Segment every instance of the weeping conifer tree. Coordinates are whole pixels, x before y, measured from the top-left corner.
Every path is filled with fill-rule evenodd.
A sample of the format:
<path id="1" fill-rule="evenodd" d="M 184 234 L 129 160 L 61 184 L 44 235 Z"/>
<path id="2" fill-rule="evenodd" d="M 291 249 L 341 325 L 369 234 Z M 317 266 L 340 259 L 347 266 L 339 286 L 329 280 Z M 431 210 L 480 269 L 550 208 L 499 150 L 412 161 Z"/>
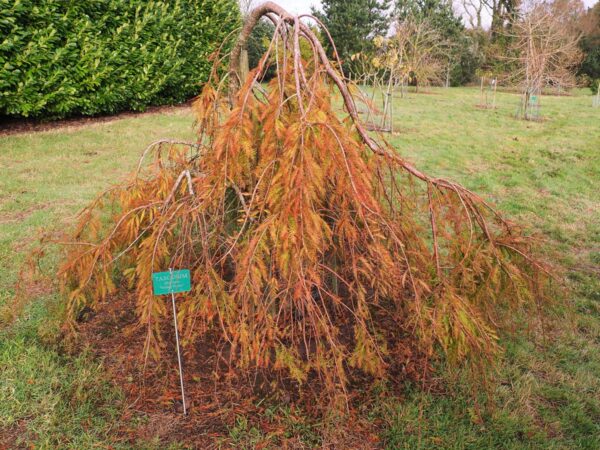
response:
<path id="1" fill-rule="evenodd" d="M 405 367 L 415 363 L 404 356 L 406 347 L 432 361 L 441 358 L 453 364 L 485 368 L 499 352 L 498 334 L 514 312 L 540 305 L 548 279 L 544 266 L 532 256 L 530 239 L 474 193 L 453 182 L 425 175 L 381 139 L 370 137 L 359 119 L 350 87 L 346 84 L 338 61 L 330 62 L 314 30 L 270 1 L 250 13 L 226 69 L 225 58 L 216 58 L 212 77 L 194 104 L 198 129 L 197 141 L 192 143 L 164 140 L 149 145 L 132 177 L 98 197 L 83 211 L 59 272 L 68 300 L 69 324 L 76 328 L 75 319 L 83 308 L 110 308 L 110 297 L 132 291 L 137 325 L 146 331 L 146 351 L 158 358 L 165 343 L 161 327 L 170 319 L 163 298 L 152 296 L 151 273 L 172 268 L 191 268 L 193 289 L 179 300 L 179 329 L 187 346 L 207 342 L 207 336 L 216 336 L 230 368 L 242 372 L 259 369 L 275 377 L 293 378 L 300 386 L 313 380 L 331 395 L 344 394 L 354 373 L 386 380 L 401 359 Z M 261 62 L 244 80 L 238 78 L 239 55 L 254 25 L 264 16 L 276 26 L 273 39 Z M 258 82 L 271 64 L 277 73 L 265 89 Z M 344 109 L 342 114 L 335 110 L 340 98 Z M 116 286 L 115 277 L 126 279 Z"/>

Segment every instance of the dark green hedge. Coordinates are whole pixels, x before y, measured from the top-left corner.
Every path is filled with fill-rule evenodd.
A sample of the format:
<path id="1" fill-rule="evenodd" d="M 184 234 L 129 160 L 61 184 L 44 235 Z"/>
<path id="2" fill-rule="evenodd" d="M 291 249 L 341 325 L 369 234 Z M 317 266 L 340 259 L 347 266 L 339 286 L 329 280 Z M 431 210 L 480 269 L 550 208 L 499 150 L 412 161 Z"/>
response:
<path id="1" fill-rule="evenodd" d="M 57 118 L 73 115 L 90 115 L 130 110 L 141 110 L 150 105 L 171 104 L 183 101 L 198 93 L 202 82 L 206 81 L 211 65 L 208 57 L 239 24 L 240 18 L 237 0 L 0 0 L 0 115 Z"/>

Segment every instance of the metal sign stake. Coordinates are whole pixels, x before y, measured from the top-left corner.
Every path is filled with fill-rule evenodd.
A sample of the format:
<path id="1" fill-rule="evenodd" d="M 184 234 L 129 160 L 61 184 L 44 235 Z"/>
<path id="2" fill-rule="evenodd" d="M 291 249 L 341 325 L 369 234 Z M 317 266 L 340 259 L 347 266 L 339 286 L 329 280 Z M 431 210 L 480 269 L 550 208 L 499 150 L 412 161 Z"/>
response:
<path id="1" fill-rule="evenodd" d="M 183 407 L 183 414 L 187 416 L 187 412 L 185 394 L 183 376 L 182 362 L 180 348 L 178 329 L 176 308 L 174 292 L 171 290 L 172 305 L 174 322 L 177 352 L 179 369 L 179 374 L 181 390 Z M 169 267 L 169 272 L 171 275 L 171 280 L 173 275 L 173 269 Z"/>

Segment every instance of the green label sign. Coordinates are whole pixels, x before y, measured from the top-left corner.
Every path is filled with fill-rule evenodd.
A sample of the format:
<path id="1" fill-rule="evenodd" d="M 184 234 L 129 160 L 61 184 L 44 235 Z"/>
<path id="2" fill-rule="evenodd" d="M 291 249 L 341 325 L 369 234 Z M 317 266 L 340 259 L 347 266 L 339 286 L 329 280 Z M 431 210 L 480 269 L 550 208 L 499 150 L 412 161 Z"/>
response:
<path id="1" fill-rule="evenodd" d="M 174 293 L 187 292 L 191 290 L 191 276 L 189 270 L 185 269 L 185 270 L 172 271 L 153 273 L 152 276 L 153 289 L 154 295 L 162 295 Z"/>
<path id="2" fill-rule="evenodd" d="M 537 101 L 537 96 L 533 95 L 530 98 L 530 99 L 532 103 L 536 103 Z"/>

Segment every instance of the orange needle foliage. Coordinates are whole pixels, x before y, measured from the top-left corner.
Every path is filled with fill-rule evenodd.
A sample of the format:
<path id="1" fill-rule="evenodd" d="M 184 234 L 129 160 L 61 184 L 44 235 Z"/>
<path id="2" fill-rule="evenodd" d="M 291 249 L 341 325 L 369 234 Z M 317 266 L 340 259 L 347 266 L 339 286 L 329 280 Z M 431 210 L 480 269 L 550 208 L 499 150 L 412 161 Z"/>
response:
<path id="1" fill-rule="evenodd" d="M 347 96 L 347 87 L 340 84 L 309 29 L 283 11 L 267 11 L 278 27 L 270 51 L 232 97 L 221 90 L 227 81 L 214 75 L 194 104 L 200 130 L 196 144 L 161 142 L 151 145 L 143 156 L 154 155 L 154 163 L 140 166 L 126 184 L 116 186 L 93 202 L 84 212 L 60 271 L 68 297 L 68 315 L 73 320 L 84 306 L 93 308 L 116 291 L 135 290 L 138 325 L 147 329 L 147 350 L 157 357 L 164 342 L 160 327 L 169 319 L 163 298 L 152 296 L 151 273 L 172 268 L 190 268 L 194 288 L 179 301 L 179 322 L 186 345 L 217 335 L 230 366 L 237 370 L 266 369 L 291 377 L 301 384 L 316 376 L 329 393 L 345 392 L 352 370 L 385 379 L 407 345 L 428 358 L 444 357 L 457 364 L 467 361 L 477 368 L 488 364 L 498 352 L 498 333 L 510 314 L 539 302 L 547 279 L 543 267 L 530 256 L 529 241 L 474 194 L 452 182 L 427 177 L 399 157 L 391 147 L 368 139 Z M 277 64 L 277 75 L 266 88 L 257 92 L 255 82 L 269 63 Z M 331 79 L 342 93 L 348 116 L 341 119 L 333 106 L 337 94 Z M 313 54 L 303 58 L 298 50 L 300 41 L 308 42 Z"/>

